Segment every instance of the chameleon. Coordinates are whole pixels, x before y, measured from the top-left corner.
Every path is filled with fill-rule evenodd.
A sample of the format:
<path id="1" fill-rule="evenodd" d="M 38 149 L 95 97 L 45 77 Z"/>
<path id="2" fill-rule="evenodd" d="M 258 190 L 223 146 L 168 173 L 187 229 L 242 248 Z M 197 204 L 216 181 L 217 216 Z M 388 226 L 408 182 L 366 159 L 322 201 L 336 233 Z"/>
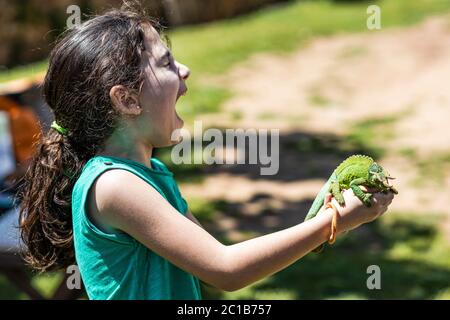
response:
<path id="1" fill-rule="evenodd" d="M 327 193 L 331 193 L 332 195 L 341 206 L 345 206 L 345 201 L 342 193 L 346 189 L 352 188 L 353 192 L 362 202 L 366 207 L 371 207 L 371 203 L 372 193 L 366 193 L 359 187 L 363 185 L 366 187 L 386 193 L 391 190 L 395 195 L 399 193 L 389 182 L 389 180 L 395 179 L 369 156 L 363 155 L 352 155 L 339 164 L 320 191 L 319 192 L 305 218 L 306 221 L 315 217 L 323 206 L 325 197 Z M 319 252 L 323 249 L 323 244 L 313 251 Z"/>

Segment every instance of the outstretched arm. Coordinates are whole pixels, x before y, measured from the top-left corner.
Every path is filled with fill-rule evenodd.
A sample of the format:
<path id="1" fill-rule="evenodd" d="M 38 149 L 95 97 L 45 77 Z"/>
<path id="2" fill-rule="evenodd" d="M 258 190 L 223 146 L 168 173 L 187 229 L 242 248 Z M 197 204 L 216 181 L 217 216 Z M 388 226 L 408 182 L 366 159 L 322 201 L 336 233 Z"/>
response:
<path id="1" fill-rule="evenodd" d="M 326 211 L 315 218 L 287 229 L 228 246 L 222 244 L 198 225 L 179 213 L 153 188 L 140 178 L 125 170 L 110 170 L 101 175 L 95 183 L 94 207 L 99 210 L 90 213 L 106 224 L 126 232 L 153 251 L 189 273 L 214 286 L 227 291 L 234 291 L 270 275 L 288 266 L 325 241 L 328 237 L 331 220 L 331 212 Z M 122 185 L 127 185 L 125 193 Z"/>

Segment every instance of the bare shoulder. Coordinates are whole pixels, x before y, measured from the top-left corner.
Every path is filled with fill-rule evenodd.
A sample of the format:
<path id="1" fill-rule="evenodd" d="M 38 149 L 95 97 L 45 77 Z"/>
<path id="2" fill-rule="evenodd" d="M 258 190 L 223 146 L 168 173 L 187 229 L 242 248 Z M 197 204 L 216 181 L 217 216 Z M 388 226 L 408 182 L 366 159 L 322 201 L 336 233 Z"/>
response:
<path id="1" fill-rule="evenodd" d="M 96 180 L 93 186 L 99 199 L 102 198 L 107 198 L 103 200 L 111 200 L 110 197 L 120 195 L 129 185 L 137 180 L 142 180 L 136 176 L 132 173 L 126 170 L 122 169 L 111 169 L 101 174 Z"/>
<path id="2" fill-rule="evenodd" d="M 96 224 L 104 229 L 109 230 L 112 228 L 121 229 L 122 221 L 126 219 L 132 214 L 139 214 L 141 205 L 145 202 L 150 201 L 155 205 L 164 200 L 157 191 L 136 175 L 126 170 L 120 169 L 112 169 L 105 172 L 98 177 L 94 183 L 88 195 L 89 209 L 89 214 Z"/>

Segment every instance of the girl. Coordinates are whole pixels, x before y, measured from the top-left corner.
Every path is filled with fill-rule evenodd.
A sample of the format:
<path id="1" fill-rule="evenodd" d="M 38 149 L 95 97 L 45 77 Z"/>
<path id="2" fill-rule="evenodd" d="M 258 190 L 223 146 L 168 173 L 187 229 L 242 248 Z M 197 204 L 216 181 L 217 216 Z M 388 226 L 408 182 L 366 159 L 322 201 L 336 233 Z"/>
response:
<path id="1" fill-rule="evenodd" d="M 26 176 L 21 195 L 21 233 L 27 248 L 26 260 L 38 271 L 61 269 L 77 262 L 89 299 L 201 299 L 199 279 L 222 290 L 235 291 L 285 268 L 328 240 L 331 230 L 333 209 L 324 208 L 317 217 L 284 230 L 232 245 L 224 245 L 211 236 L 190 213 L 171 173 L 164 164 L 152 156 L 152 149 L 172 145 L 171 133 L 184 125 L 174 108 L 178 99 L 187 92 L 186 82 L 190 73 L 189 69 L 175 60 L 160 36 L 156 24 L 141 14 L 122 9 L 112 11 L 87 21 L 66 33 L 50 54 L 49 68 L 43 86 L 46 102 L 54 112 L 55 122 L 41 142 Z M 341 207 L 329 195 L 325 203 L 333 203 L 338 212 L 337 233 L 342 233 L 375 219 L 387 210 L 394 195 L 375 193 L 372 208 L 366 208 L 349 190 L 344 193 L 347 206 Z"/>

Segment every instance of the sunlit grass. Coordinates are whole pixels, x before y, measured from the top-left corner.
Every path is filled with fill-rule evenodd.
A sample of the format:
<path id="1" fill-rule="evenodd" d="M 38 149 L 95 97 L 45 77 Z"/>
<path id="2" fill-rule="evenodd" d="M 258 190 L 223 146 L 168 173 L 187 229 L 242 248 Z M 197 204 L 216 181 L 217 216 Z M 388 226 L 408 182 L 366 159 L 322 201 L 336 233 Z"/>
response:
<path id="1" fill-rule="evenodd" d="M 6 82 L 18 79 L 25 78 L 33 77 L 41 73 L 45 72 L 48 66 L 48 60 L 38 62 L 22 66 L 19 66 L 8 70 L 0 69 L 0 83 Z"/>
<path id="2" fill-rule="evenodd" d="M 63 272 L 54 272 L 50 273 L 36 275 L 29 275 L 31 278 L 31 284 L 44 298 L 48 299 L 52 297 L 55 291 L 60 284 L 63 278 Z M 0 273 L 0 299 L 10 299 L 21 300 L 28 299 L 28 296 L 18 288 L 4 275 Z"/>
<path id="3" fill-rule="evenodd" d="M 265 8 L 250 14 L 233 19 L 194 26 L 181 27 L 169 32 L 175 57 L 181 62 L 189 66 L 193 72 L 189 82 L 190 92 L 179 103 L 179 113 L 188 120 L 194 118 L 196 114 L 219 111 L 221 105 L 231 94 L 228 90 L 212 83 L 207 85 L 202 80 L 205 74 L 215 75 L 224 72 L 237 63 L 243 61 L 253 54 L 263 52 L 287 53 L 303 45 L 315 37 L 352 32 L 369 32 L 366 26 L 367 12 L 366 14 L 367 3 L 335 3 L 331 1 L 293 1 L 285 4 Z M 382 10 L 382 28 L 412 24 L 430 15 L 450 11 L 450 2 L 435 0 L 403 0 L 389 1 L 377 1 Z M 0 72 L 0 83 L 44 71 L 48 62 L 44 61 L 31 65 Z"/>
<path id="4" fill-rule="evenodd" d="M 274 9 L 269 7 L 252 14 L 234 19 L 197 26 L 180 28 L 169 34 L 172 40 L 174 53 L 179 60 L 187 63 L 197 72 L 216 73 L 225 71 L 232 65 L 247 58 L 254 53 L 271 51 L 279 53 L 291 51 L 314 37 L 346 32 L 369 32 L 366 26 L 367 12 L 367 3 L 352 3 L 338 4 L 328 1 L 294 1 Z M 415 0 L 398 0 L 394 1 L 377 1 L 382 13 L 382 28 L 411 24 L 418 21 L 431 14 L 441 13 L 450 10 L 450 3 L 445 1 Z"/>
<path id="5" fill-rule="evenodd" d="M 356 123 L 351 127 L 351 130 L 347 137 L 347 142 L 351 144 L 367 146 L 371 151 L 370 156 L 378 158 L 384 155 L 386 151 L 386 146 L 390 140 L 394 137 L 394 125 L 399 117 L 395 116 L 383 117 L 363 120 Z"/>
<path id="6" fill-rule="evenodd" d="M 46 298 L 51 298 L 55 292 L 56 288 L 60 285 L 61 281 L 63 281 L 63 276 L 64 276 L 62 272 L 52 272 L 54 273 L 49 273 L 38 275 L 33 277 L 32 281 L 32 285 Z"/>

